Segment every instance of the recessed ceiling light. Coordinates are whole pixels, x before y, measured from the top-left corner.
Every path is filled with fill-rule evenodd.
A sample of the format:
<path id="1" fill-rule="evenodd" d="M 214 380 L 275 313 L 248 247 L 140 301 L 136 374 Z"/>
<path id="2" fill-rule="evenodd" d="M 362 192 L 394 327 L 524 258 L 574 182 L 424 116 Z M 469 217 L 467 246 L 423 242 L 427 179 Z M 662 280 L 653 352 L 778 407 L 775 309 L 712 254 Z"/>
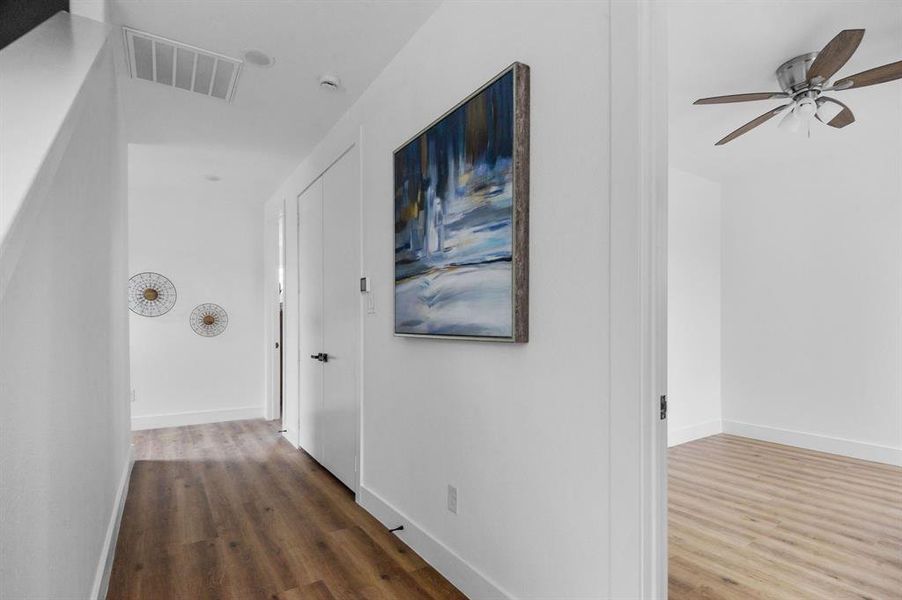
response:
<path id="1" fill-rule="evenodd" d="M 259 50 L 255 49 L 251 49 L 244 52 L 243 55 L 244 61 L 248 64 L 256 67 L 265 68 L 271 67 L 275 62 L 274 58 Z"/>
<path id="2" fill-rule="evenodd" d="M 328 90 L 339 90 L 341 83 L 340 79 L 336 76 L 330 75 L 325 75 L 320 78 L 319 83 L 322 88 Z"/>
<path id="3" fill-rule="evenodd" d="M 205 176 L 205 180 L 212 182 L 217 182 L 221 180 L 221 177 L 217 175 L 213 174 L 209 174 Z"/>

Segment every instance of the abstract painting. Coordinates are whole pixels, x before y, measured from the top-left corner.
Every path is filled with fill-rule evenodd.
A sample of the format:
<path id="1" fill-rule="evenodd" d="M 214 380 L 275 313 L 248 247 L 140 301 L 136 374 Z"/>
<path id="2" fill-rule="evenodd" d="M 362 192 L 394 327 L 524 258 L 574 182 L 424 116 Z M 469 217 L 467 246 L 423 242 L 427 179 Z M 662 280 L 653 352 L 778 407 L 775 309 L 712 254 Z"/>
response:
<path id="1" fill-rule="evenodd" d="M 402 335 L 522 342 L 528 340 L 528 199 L 529 177 L 529 68 L 516 62 L 394 152 L 395 280 L 395 334 Z"/>

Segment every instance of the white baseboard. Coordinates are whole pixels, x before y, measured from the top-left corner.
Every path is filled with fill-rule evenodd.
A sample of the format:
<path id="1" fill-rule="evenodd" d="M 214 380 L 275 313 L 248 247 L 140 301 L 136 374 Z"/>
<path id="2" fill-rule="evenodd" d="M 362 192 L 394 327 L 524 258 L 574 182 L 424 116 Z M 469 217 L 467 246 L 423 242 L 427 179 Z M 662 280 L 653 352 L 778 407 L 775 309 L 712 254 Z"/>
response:
<path id="1" fill-rule="evenodd" d="M 734 421 L 723 420 L 723 432 L 740 436 L 839 455 L 898 466 L 902 466 L 902 449 L 856 441 L 796 431 L 775 428 Z"/>
<path id="2" fill-rule="evenodd" d="M 668 447 L 674 446 L 713 435 L 715 435 L 723 432 L 723 425 L 721 420 L 717 419 L 678 429 L 672 431 L 668 430 Z"/>
<path id="3" fill-rule="evenodd" d="M 467 596 L 475 600 L 508 599 L 513 597 L 503 590 L 422 528 L 393 507 L 389 503 L 361 484 L 357 497 L 357 502 L 385 526 L 391 528 L 403 524 L 404 530 L 396 534 L 427 562 Z"/>
<path id="4" fill-rule="evenodd" d="M 117 541 L 129 486 L 130 477 L 134 463 L 134 449 L 130 447 L 129 456 L 122 474 L 115 501 L 105 537 L 104 544 L 98 564 L 90 598 L 98 600 L 104 600 L 107 594 Z"/>
<path id="5" fill-rule="evenodd" d="M 158 428 L 173 427 L 239 420 L 263 418 L 263 406 L 238 408 L 165 414 L 144 416 L 133 416 L 131 422 L 133 431 Z"/>

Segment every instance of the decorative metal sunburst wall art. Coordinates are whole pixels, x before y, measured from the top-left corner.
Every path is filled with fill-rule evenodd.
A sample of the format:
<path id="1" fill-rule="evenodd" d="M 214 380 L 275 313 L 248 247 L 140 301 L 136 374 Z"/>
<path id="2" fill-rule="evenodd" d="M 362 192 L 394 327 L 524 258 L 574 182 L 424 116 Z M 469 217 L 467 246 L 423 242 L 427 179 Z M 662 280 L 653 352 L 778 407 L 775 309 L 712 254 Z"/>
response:
<path id="1" fill-rule="evenodd" d="M 177 299 L 177 291 L 172 282 L 166 277 L 160 274 L 152 272 L 141 272 L 129 278 L 129 309 L 140 316 L 154 317 L 161 316 L 173 308 Z"/>
<path id="2" fill-rule="evenodd" d="M 219 335 L 224 332 L 228 324 L 228 316 L 225 310 L 221 306 L 211 303 L 204 303 L 195 307 L 190 316 L 190 324 L 195 333 L 204 337 L 214 337 Z"/>

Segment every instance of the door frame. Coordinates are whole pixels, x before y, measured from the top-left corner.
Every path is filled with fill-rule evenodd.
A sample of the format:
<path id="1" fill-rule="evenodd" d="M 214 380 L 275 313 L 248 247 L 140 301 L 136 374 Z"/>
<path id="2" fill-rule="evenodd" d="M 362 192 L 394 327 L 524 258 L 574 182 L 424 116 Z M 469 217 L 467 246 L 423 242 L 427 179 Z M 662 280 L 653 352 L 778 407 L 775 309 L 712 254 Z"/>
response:
<path id="1" fill-rule="evenodd" d="M 285 364 L 284 347 L 280 353 L 274 345 L 280 341 L 277 323 L 279 314 L 278 276 L 276 272 L 280 263 L 284 270 L 285 264 L 285 250 L 284 246 L 285 232 L 285 200 L 281 200 L 267 204 L 264 209 L 264 269 L 263 280 L 264 290 L 263 299 L 264 303 L 265 373 L 266 380 L 265 389 L 264 419 L 269 420 L 282 419 L 279 394 L 279 382 L 275 379 L 277 366 L 284 394 L 285 374 Z"/>
<path id="2" fill-rule="evenodd" d="M 609 432 L 610 472 L 609 597 L 667 598 L 667 422 L 660 417 L 660 398 L 666 394 L 667 186 L 667 15 L 664 0 L 636 2 L 610 0 L 610 194 L 611 204 L 610 227 L 610 407 Z"/>
<path id="3" fill-rule="evenodd" d="M 310 162 L 302 164 L 299 189 L 286 209 L 286 223 L 293 219 L 293 226 L 286 225 L 286 280 L 285 284 L 286 294 L 285 306 L 286 324 L 290 322 L 294 325 L 293 343 L 298 344 L 300 340 L 300 319 L 297 313 L 298 307 L 300 264 L 298 253 L 300 219 L 299 198 L 334 165 L 347 154 L 356 148 L 358 153 L 358 208 L 360 216 L 358 238 L 360 242 L 358 248 L 359 254 L 360 278 L 366 273 L 364 246 L 363 173 L 363 127 L 359 127 L 353 137 L 349 136 L 341 143 L 336 144 L 337 151 L 327 154 L 330 158 L 324 161 L 318 160 L 319 156 L 314 157 Z M 358 381 L 356 408 L 356 418 L 355 483 L 353 491 L 355 495 L 359 492 L 362 479 L 362 416 L 364 392 L 364 378 L 365 294 L 361 293 L 358 299 Z M 285 388 L 300 392 L 300 356 L 297 347 L 285 353 L 293 353 L 296 358 L 283 373 L 283 377 L 295 377 L 295 386 Z M 300 450 L 297 435 L 287 438 Z M 294 261 L 288 261 L 288 252 L 294 252 Z M 289 301 L 288 292 L 297 296 Z M 287 318 L 289 310 L 293 311 L 292 319 Z M 300 423 L 296 423 L 294 431 L 298 431 Z M 288 265 L 293 263 L 293 268 L 289 269 Z M 291 241 L 287 237 L 290 231 Z"/>

